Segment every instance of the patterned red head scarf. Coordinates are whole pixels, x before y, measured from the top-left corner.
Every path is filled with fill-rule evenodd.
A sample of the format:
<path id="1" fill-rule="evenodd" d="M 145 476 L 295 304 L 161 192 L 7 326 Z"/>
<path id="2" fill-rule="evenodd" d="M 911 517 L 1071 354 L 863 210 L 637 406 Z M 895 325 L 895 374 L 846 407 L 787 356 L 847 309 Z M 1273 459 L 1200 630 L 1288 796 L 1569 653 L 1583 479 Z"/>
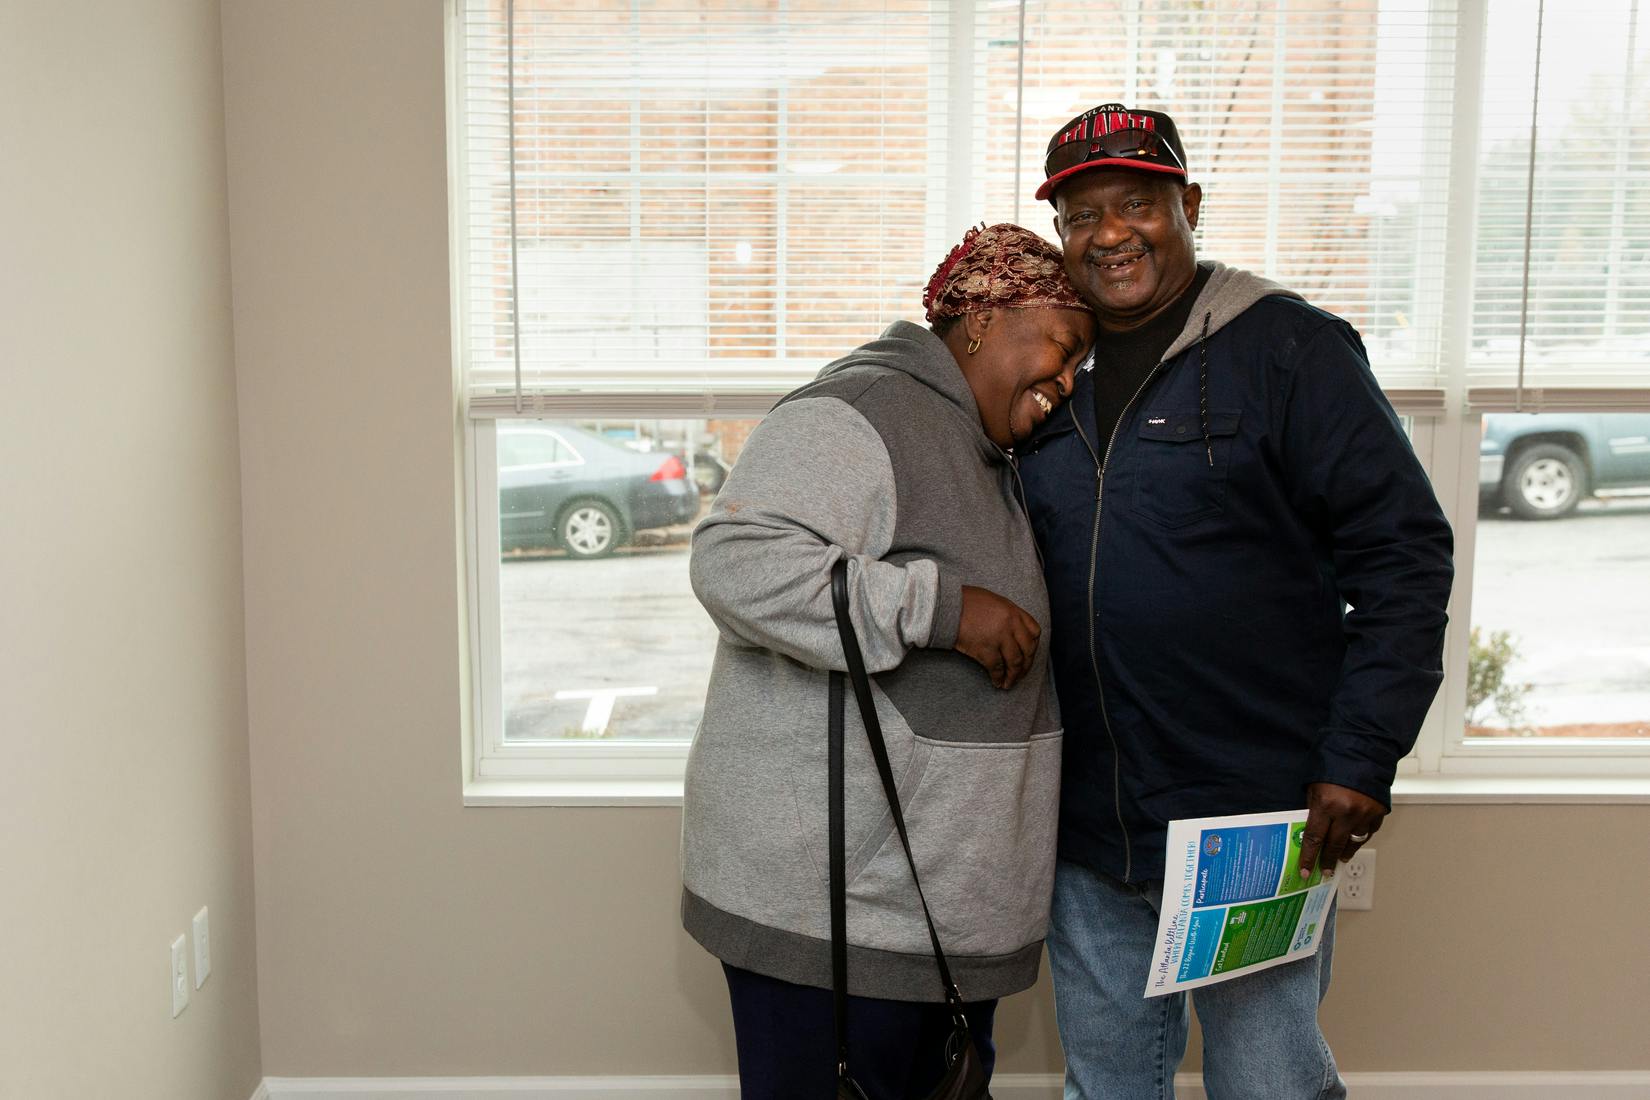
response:
<path id="1" fill-rule="evenodd" d="M 1090 309 L 1064 271 L 1062 252 L 1035 233 L 1010 222 L 970 229 L 957 247 L 941 263 L 926 288 L 923 300 L 928 322 L 996 308 L 1032 308 L 1045 307 Z"/>

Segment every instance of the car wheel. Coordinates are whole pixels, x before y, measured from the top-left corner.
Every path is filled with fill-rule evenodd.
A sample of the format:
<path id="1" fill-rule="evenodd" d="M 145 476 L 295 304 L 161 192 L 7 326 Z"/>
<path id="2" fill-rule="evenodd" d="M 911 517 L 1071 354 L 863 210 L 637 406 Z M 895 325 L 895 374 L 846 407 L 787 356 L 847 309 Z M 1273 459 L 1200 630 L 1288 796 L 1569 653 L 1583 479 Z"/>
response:
<path id="1" fill-rule="evenodd" d="M 621 528 L 617 515 L 610 506 L 598 500 L 582 500 L 572 504 L 563 512 L 558 523 L 559 542 L 570 557 L 582 559 L 601 558 L 611 553 L 621 540 Z"/>
<path id="2" fill-rule="evenodd" d="M 1519 452 L 1503 481 L 1503 498 L 1515 515 L 1525 519 L 1549 519 L 1562 517 L 1573 512 L 1587 492 L 1587 470 L 1581 458 L 1568 448 L 1555 444 L 1545 443 L 1531 446 Z"/>

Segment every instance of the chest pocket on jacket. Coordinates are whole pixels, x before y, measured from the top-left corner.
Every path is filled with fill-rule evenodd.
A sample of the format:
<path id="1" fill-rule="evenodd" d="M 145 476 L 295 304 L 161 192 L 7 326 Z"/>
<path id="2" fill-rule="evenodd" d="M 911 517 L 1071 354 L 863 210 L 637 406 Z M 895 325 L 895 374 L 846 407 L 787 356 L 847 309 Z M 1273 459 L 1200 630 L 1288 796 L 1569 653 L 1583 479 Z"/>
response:
<path id="1" fill-rule="evenodd" d="M 1138 513 L 1166 527 L 1177 528 L 1220 514 L 1224 507 L 1231 450 L 1240 419 L 1240 412 L 1209 410 L 1209 441 L 1206 449 L 1200 412 L 1195 410 L 1146 410 L 1138 430 L 1135 508 Z"/>

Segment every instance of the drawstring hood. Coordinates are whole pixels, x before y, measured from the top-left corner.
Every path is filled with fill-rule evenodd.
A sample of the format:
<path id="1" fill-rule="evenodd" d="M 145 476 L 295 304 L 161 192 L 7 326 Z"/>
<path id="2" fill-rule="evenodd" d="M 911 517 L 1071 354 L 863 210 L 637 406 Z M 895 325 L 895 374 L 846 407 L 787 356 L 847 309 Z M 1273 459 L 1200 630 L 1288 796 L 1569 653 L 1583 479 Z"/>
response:
<path id="1" fill-rule="evenodd" d="M 1208 368 L 1207 347 L 1211 314 L 1207 311 L 1204 316 L 1199 348 L 1200 367 L 1199 390 L 1201 428 L 1209 467 L 1213 469 L 1212 446 L 1208 405 Z"/>
<path id="2" fill-rule="evenodd" d="M 950 349 L 930 329 L 905 321 L 896 321 L 887 327 L 881 336 L 822 368 L 813 382 L 794 391 L 781 400 L 789 401 L 810 397 L 825 383 L 846 371 L 869 367 L 893 371 L 906 375 L 944 398 L 947 410 L 955 414 L 959 426 L 983 459 L 994 465 L 1005 463 L 1008 455 L 985 433 L 975 396 Z"/>
<path id="3" fill-rule="evenodd" d="M 1213 468 L 1211 425 L 1208 403 L 1208 343 L 1211 336 L 1263 298 L 1277 296 L 1303 300 L 1300 295 L 1276 283 L 1245 270 L 1216 262 L 1199 264 L 1210 271 L 1209 277 L 1193 306 L 1193 318 L 1201 314 L 1201 324 L 1189 323 L 1160 359 L 1165 364 L 1197 342 L 1199 355 L 1199 406 L 1200 423 L 1208 465 Z"/>
<path id="4" fill-rule="evenodd" d="M 1189 348 L 1200 339 L 1207 340 L 1265 297 L 1278 296 L 1304 301 L 1301 295 L 1277 283 L 1246 270 L 1217 262 L 1200 262 L 1199 267 L 1209 271 L 1209 277 L 1194 303 L 1187 325 L 1163 354 L 1160 360 L 1167 362 Z M 1190 318 L 1202 318 L 1194 324 Z"/>
<path id="5" fill-rule="evenodd" d="M 1198 345 L 1200 419 L 1207 463 L 1212 467 L 1212 417 L 1208 407 L 1209 341 L 1227 325 L 1264 298 L 1275 297 L 1304 300 L 1292 290 L 1243 269 L 1208 260 L 1197 265 L 1208 274 L 1180 332 L 1157 360 L 1163 369 L 1194 345 Z M 1093 395 L 1088 386 L 1078 385 L 1064 406 L 1064 415 L 1049 417 L 1017 450 L 1023 454 L 1033 453 L 1049 438 L 1072 429 L 1079 421 L 1078 403 L 1093 404 Z M 1108 335 L 1100 333 L 1094 354 L 1077 375 L 1080 379 L 1101 367 Z M 1096 466 L 1101 463 L 1101 455 L 1094 454 Z"/>

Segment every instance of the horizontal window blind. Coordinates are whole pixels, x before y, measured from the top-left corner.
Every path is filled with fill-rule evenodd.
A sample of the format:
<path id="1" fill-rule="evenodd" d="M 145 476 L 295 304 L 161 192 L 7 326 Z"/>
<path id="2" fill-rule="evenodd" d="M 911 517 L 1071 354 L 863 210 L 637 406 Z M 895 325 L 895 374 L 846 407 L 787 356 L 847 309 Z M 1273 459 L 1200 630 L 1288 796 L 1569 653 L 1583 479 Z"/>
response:
<path id="1" fill-rule="evenodd" d="M 458 41 L 463 345 L 473 413 L 564 412 L 592 394 L 687 415 L 747 414 L 895 319 L 918 316 L 922 283 L 963 222 L 1017 220 L 1053 238 L 1050 207 L 1032 200 L 1048 135 L 1075 113 L 1108 99 L 1170 111 L 1180 124 L 1193 176 L 1206 190 L 1198 253 L 1275 277 L 1360 328 L 1382 383 L 1413 412 L 1437 411 L 1445 382 L 1465 381 L 1476 406 L 1645 403 L 1650 385 L 1650 107 L 1639 0 L 1579 0 L 1541 16 L 1540 0 L 1486 0 L 1481 117 L 1454 119 L 1458 0 L 1253 0 L 1231 4 L 1108 0 L 462 0 Z M 1476 149 L 1474 209 L 1450 209 L 1448 185 L 1458 147 Z M 1477 231 L 1470 267 L 1445 255 L 1449 219 L 1473 215 Z M 1470 318 L 1445 316 L 1446 280 L 1473 278 Z M 1444 362 L 1446 328 L 1470 329 L 1465 362 Z"/>
<path id="2" fill-rule="evenodd" d="M 1472 403 L 1482 408 L 1614 406 L 1650 396 L 1650 37 L 1641 0 L 1488 0 L 1483 107 L 1479 151 L 1475 280 L 1467 377 Z"/>
<path id="3" fill-rule="evenodd" d="M 1303 0 L 1210 4 L 1189 0 L 1143 4 L 1130 0 L 1028 0 L 1025 6 L 1024 88 L 1017 88 L 1019 11 L 1008 4 L 985 8 L 987 200 L 993 217 L 1014 215 L 1052 237 L 1050 206 L 1032 201 L 1049 135 L 1078 112 L 1107 101 L 1166 111 L 1175 118 L 1186 147 L 1191 175 L 1205 190 L 1198 255 L 1264 273 L 1350 321 L 1362 331 L 1378 374 L 1389 388 L 1436 386 L 1439 377 L 1456 13 L 1454 0 Z"/>
<path id="4" fill-rule="evenodd" d="M 579 393 L 670 395 L 784 391 L 897 318 L 919 314 L 921 290 L 942 232 L 949 12 L 941 0 L 467 0 L 460 12 L 465 358 L 473 413 L 536 411 Z"/>

